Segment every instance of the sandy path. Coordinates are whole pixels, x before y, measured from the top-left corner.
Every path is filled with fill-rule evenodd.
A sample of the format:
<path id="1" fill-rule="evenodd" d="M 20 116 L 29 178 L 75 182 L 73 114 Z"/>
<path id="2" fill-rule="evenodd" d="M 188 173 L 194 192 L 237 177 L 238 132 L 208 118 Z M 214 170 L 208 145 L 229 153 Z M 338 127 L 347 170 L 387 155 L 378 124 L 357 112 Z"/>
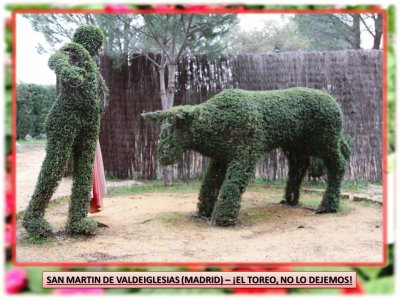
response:
<path id="1" fill-rule="evenodd" d="M 45 144 L 37 144 L 39 145 L 27 146 L 23 145 L 23 150 L 21 153 L 17 153 L 16 174 L 16 208 L 17 212 L 25 210 L 33 193 L 39 172 L 43 161 L 45 157 Z M 63 178 L 55 193 L 53 195 L 51 199 L 53 200 L 62 197 L 69 196 L 71 192 L 72 181 L 71 178 Z M 141 183 L 131 180 L 126 180 L 122 181 L 107 181 L 107 187 L 122 186 L 120 185 L 127 186 Z"/>
<path id="2" fill-rule="evenodd" d="M 17 212 L 25 209 L 29 201 L 34 189 L 36 182 L 38 174 L 45 156 L 44 145 L 28 149 L 24 149 L 22 153 L 17 153 L 16 174 L 16 206 Z M 71 179 L 65 177 L 61 182 L 56 192 L 51 199 L 54 199 L 69 195 L 71 187 Z"/>
<path id="3" fill-rule="evenodd" d="M 273 193 L 266 189 L 265 192 L 246 192 L 243 200 L 239 226 L 228 228 L 210 227 L 205 220 L 194 219 L 190 216 L 196 211 L 197 195 L 193 193 L 146 193 L 115 197 L 105 200 L 105 210 L 92 216 L 109 227 L 99 228 L 96 236 L 73 239 L 65 236 L 63 232 L 66 219 L 67 203 L 55 203 L 49 208 L 48 217 L 57 233 L 54 241 L 43 244 L 32 244 L 27 242 L 26 234 L 18 222 L 17 245 L 17 261 L 65 262 L 69 261 L 92 262 L 270 262 L 380 262 L 382 258 L 382 207 L 375 205 L 347 201 L 347 209 L 343 213 L 318 215 L 309 210 L 282 206 L 274 203 L 281 191 Z M 246 222 L 250 215 L 254 222 Z M 316 198 L 305 194 L 304 198 Z"/>

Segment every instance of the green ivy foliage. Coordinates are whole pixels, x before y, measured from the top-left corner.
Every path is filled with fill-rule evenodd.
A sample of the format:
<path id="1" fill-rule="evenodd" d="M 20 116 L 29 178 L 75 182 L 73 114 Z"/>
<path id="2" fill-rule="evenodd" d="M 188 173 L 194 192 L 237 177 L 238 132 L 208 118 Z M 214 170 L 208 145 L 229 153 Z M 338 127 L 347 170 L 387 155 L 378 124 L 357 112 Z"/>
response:
<path id="1" fill-rule="evenodd" d="M 86 26 L 80 26 L 75 32 L 73 37 L 73 41 L 83 46 L 90 54 L 92 56 L 96 55 L 101 47 L 104 39 L 104 34 L 100 28 L 95 26 L 88 25 Z"/>
<path id="2" fill-rule="evenodd" d="M 17 85 L 16 95 L 17 93 L 17 139 L 23 139 L 28 134 L 33 137 L 38 136 L 44 133 L 44 122 L 47 115 L 56 98 L 56 90 L 55 86 L 45 86 L 33 84 L 24 84 L 22 83 Z"/>
<path id="3" fill-rule="evenodd" d="M 271 91 L 249 91 L 237 89 L 230 89 L 223 91 L 204 103 L 196 106 L 178 106 L 169 110 L 152 112 L 143 114 L 146 119 L 161 122 L 161 131 L 158 146 L 158 159 L 162 165 L 174 164 L 183 151 L 191 149 L 211 158 L 202 185 L 199 198 L 198 212 L 200 216 L 211 218 L 212 224 L 223 226 L 232 225 L 236 222 L 240 207 L 240 198 L 253 175 L 256 164 L 263 154 L 277 148 L 283 149 L 289 163 L 289 173 L 283 202 L 289 205 L 298 205 L 300 186 L 308 168 L 310 156 L 320 158 L 328 169 L 328 185 L 318 212 L 336 212 L 339 207 L 340 186 L 345 170 L 346 159 L 350 156 L 350 149 L 342 134 L 343 118 L 341 110 L 333 97 L 321 91 L 307 88 L 290 88 L 290 89 Z"/>
<path id="4" fill-rule="evenodd" d="M 313 180 L 314 182 L 318 179 L 319 179 L 327 173 L 326 167 L 323 160 L 317 157 L 313 157 L 311 156 L 309 160 L 309 165 L 307 173 L 308 173 L 309 180 Z M 351 154 L 352 144 L 350 137 L 349 137 L 345 135 L 340 141 L 340 150 L 346 160 L 349 158 Z"/>
<path id="5" fill-rule="evenodd" d="M 58 96 L 45 121 L 45 131 L 47 135 L 46 156 L 41 169 L 33 196 L 24 215 L 23 225 L 30 235 L 40 238 L 47 237 L 52 234 L 52 227 L 44 218 L 45 210 L 51 197 L 63 176 L 65 172 L 68 158 L 73 155 L 74 164 L 72 193 L 67 224 L 67 232 L 71 234 L 92 234 L 97 227 L 97 223 L 87 217 L 93 178 L 93 170 L 96 142 L 99 133 L 101 105 L 98 94 L 100 81 L 99 71 L 92 57 L 101 47 L 103 36 L 100 30 L 94 26 L 80 26 L 74 36 L 73 42 L 65 45 L 51 56 L 49 60 L 49 67 L 54 70 L 61 83 Z"/>
<path id="6" fill-rule="evenodd" d="M 310 157 L 309 162 L 308 174 L 309 180 L 316 181 L 326 174 L 326 168 L 324 163 L 322 159 L 314 157 Z"/>

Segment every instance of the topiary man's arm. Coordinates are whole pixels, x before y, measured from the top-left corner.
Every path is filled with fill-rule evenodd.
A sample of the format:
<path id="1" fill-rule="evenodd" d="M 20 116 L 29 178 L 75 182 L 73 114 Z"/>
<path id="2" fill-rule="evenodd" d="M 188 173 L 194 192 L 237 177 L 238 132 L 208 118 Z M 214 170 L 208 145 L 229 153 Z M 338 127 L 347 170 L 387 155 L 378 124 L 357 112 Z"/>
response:
<path id="1" fill-rule="evenodd" d="M 52 55 L 49 60 L 48 64 L 50 69 L 54 70 L 57 76 L 64 82 L 71 86 L 75 87 L 79 86 L 83 83 L 84 79 L 85 70 L 76 66 L 72 65 L 69 61 L 69 57 L 61 51 L 58 51 Z"/>

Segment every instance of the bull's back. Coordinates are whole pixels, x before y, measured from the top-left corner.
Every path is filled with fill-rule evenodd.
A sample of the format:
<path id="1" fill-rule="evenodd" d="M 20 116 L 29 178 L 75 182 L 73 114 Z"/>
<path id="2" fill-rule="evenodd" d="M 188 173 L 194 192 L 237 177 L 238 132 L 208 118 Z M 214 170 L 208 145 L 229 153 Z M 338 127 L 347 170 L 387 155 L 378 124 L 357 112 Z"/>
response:
<path id="1" fill-rule="evenodd" d="M 315 129 L 322 130 L 334 130 L 342 127 L 342 113 L 335 99 L 330 95 L 322 91 L 308 88 L 297 87 L 287 89 L 267 91 L 250 91 L 238 89 L 228 89 L 218 94 L 203 104 L 209 118 L 216 119 L 215 125 L 221 124 L 230 126 L 233 129 L 238 123 L 241 128 L 248 127 L 253 127 L 253 121 L 258 125 L 258 121 L 262 121 L 265 131 L 283 131 L 290 130 L 294 132 L 306 132 L 312 133 Z"/>
<path id="2" fill-rule="evenodd" d="M 255 100 L 254 95 L 250 92 L 238 89 L 228 89 L 216 95 L 207 101 L 198 106 L 196 117 L 190 128 L 191 132 L 193 149 L 207 156 L 213 157 L 217 156 L 224 157 L 234 155 L 234 150 L 242 145 L 249 145 L 262 144 L 262 132 L 263 128 L 262 123 L 263 122 L 262 111 L 260 108 L 261 102 Z M 212 143 L 205 143 L 200 141 L 212 141 Z"/>
<path id="3" fill-rule="evenodd" d="M 339 137 L 342 130 L 343 117 L 340 109 L 334 98 L 328 94 L 319 90 L 304 88 L 291 88 L 289 89 L 263 92 L 265 94 L 259 98 L 264 102 L 263 111 L 265 132 L 270 136 L 266 138 L 275 146 L 283 147 L 283 145 L 300 142 L 313 144 L 316 140 L 320 140 Z"/>
<path id="4" fill-rule="evenodd" d="M 330 138 L 334 135 L 340 136 L 342 125 L 342 115 L 339 107 L 333 97 L 321 91 L 307 88 L 292 88 L 283 90 L 265 91 L 249 91 L 237 89 L 231 89 L 223 91 L 201 105 L 197 119 L 193 125 L 196 132 L 201 133 L 201 139 L 211 140 L 215 143 L 197 145 L 196 150 L 206 155 L 213 153 L 223 154 L 240 145 L 252 145 L 269 150 L 298 142 L 309 143 L 316 139 Z"/>

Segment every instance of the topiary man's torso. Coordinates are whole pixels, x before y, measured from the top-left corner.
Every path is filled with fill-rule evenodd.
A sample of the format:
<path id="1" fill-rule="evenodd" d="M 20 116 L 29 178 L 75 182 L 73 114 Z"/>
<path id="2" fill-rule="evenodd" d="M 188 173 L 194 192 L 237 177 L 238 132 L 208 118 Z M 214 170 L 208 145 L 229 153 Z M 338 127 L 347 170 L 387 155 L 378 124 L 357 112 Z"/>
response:
<path id="1" fill-rule="evenodd" d="M 211 217 L 213 223 L 222 226 L 231 225 L 236 221 L 240 206 L 240 198 L 253 174 L 256 164 L 263 154 L 277 148 L 281 148 L 288 158 L 289 166 L 289 174 L 285 194 L 285 204 L 294 205 L 298 204 L 300 186 L 309 164 L 309 156 L 320 157 L 328 167 L 328 187 L 320 207 L 319 212 L 330 212 L 338 210 L 340 185 L 345 169 L 345 158 L 339 149 L 345 142 L 342 137 L 343 116 L 334 98 L 321 91 L 305 88 L 291 88 L 291 89 L 271 91 L 248 91 L 236 89 L 226 90 L 215 96 L 206 102 L 197 106 L 179 106 L 170 110 L 144 114 L 146 118 L 162 121 L 158 154 L 161 164 L 172 164 L 183 151 L 191 149 L 211 158 L 201 189 L 199 199 L 199 214 L 206 217 Z"/>

